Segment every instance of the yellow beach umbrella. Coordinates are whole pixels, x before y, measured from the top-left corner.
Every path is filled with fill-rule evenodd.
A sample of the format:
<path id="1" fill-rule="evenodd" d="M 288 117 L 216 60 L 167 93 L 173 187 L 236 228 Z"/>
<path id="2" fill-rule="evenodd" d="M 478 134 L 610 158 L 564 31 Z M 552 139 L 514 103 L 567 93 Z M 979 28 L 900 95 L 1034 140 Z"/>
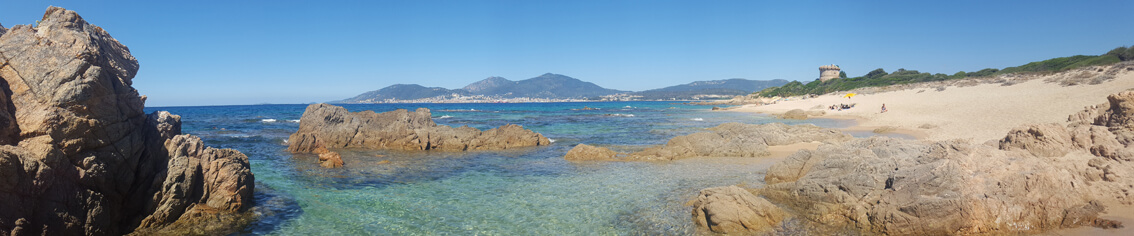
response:
<path id="1" fill-rule="evenodd" d="M 849 93 L 844 96 L 844 97 L 848 98 L 858 95 L 855 93 Z"/>

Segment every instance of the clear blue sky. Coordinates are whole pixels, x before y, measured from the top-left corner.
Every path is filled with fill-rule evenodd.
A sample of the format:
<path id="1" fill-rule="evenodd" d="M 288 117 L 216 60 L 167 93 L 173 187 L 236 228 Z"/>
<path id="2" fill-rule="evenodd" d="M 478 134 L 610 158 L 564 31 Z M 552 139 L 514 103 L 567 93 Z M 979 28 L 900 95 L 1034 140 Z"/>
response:
<path id="1" fill-rule="evenodd" d="M 142 65 L 133 85 L 149 98 L 147 106 L 161 106 L 320 102 L 345 98 L 401 82 L 455 89 L 493 75 L 519 81 L 549 72 L 567 75 L 618 90 L 643 90 L 697 81 L 734 78 L 812 80 L 818 77 L 818 65 L 838 64 L 851 76 L 858 76 L 878 67 L 891 71 L 902 68 L 938 73 L 1009 67 L 1037 60 L 1081 54 L 1098 55 L 1116 47 L 1134 44 L 1134 21 L 1130 16 L 1134 1 L 700 1 L 328 1 L 306 2 L 274 1 L 141 1 L 135 2 L 10 0 L 0 3 L 0 23 L 6 26 L 35 23 L 50 4 L 74 10 L 128 46 Z"/>

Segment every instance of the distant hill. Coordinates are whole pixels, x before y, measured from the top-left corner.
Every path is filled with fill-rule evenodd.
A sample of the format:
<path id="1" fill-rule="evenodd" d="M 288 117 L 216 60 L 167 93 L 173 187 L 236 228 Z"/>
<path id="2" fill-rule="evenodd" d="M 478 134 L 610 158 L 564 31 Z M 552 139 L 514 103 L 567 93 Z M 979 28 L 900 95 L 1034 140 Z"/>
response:
<path id="1" fill-rule="evenodd" d="M 537 77 L 518 81 L 514 81 L 499 77 L 490 77 L 470 84 L 460 89 L 448 89 L 437 87 L 426 87 L 414 84 L 398 84 L 377 90 L 364 93 L 352 98 L 332 102 L 336 103 L 369 103 L 384 102 L 388 100 L 409 100 L 444 97 L 449 99 L 454 94 L 462 96 L 482 96 L 501 99 L 516 98 L 560 99 L 589 99 L 618 94 L 636 96 L 642 96 L 637 100 L 653 100 L 692 99 L 697 95 L 723 95 L 728 96 L 745 95 L 771 87 L 781 86 L 789 82 L 785 80 L 771 80 L 765 81 L 741 79 L 702 81 L 637 92 L 623 91 L 604 88 L 595 84 L 559 74 L 547 73 Z"/>
<path id="2" fill-rule="evenodd" d="M 361 94 L 357 96 L 337 102 L 346 103 L 361 103 L 380 102 L 388 99 L 407 100 L 427 98 L 457 94 L 464 96 L 470 96 L 479 95 L 504 98 L 516 98 L 520 97 L 556 99 L 583 99 L 628 92 L 604 88 L 600 86 L 563 75 L 548 73 L 540 76 L 524 80 L 514 81 L 499 77 L 491 77 L 468 85 L 460 89 L 448 89 L 436 87 L 426 87 L 414 84 L 399 84 Z"/>
<path id="3" fill-rule="evenodd" d="M 415 84 L 396 84 L 378 90 L 367 92 L 351 98 L 339 101 L 345 103 L 362 103 L 377 102 L 392 99 L 406 100 L 426 98 L 455 94 L 468 95 L 469 93 L 463 90 L 453 90 L 437 87 L 426 87 Z"/>
<path id="4" fill-rule="evenodd" d="M 589 82 L 582 81 L 574 78 L 557 74 L 547 73 L 540 76 L 524 80 L 517 81 L 513 81 L 498 77 L 492 77 L 470 84 L 462 89 L 476 95 L 497 96 L 505 98 L 525 97 L 562 99 L 569 98 L 589 98 L 626 92 L 612 89 L 607 89 Z"/>
<path id="5" fill-rule="evenodd" d="M 772 80 L 727 79 L 725 80 L 697 81 L 691 83 L 637 92 L 630 94 L 640 96 L 645 100 L 672 99 L 691 99 L 697 95 L 746 95 L 767 88 L 781 86 L 788 83 L 789 81 L 780 79 Z"/>

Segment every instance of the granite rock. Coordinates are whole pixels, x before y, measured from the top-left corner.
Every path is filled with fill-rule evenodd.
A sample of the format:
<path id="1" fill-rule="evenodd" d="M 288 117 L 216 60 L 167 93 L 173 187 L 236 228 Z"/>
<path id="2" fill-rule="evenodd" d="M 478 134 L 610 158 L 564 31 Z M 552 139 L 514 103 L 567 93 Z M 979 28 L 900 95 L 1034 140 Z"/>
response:
<path id="1" fill-rule="evenodd" d="M 756 196 L 746 190 L 736 186 L 726 186 L 703 189 L 696 199 L 692 201 L 693 210 L 691 214 L 697 226 L 707 228 L 713 232 L 722 234 L 761 232 L 771 230 L 788 216 L 785 212 L 765 199 Z"/>
<path id="2" fill-rule="evenodd" d="M 579 144 L 568 151 L 564 158 L 570 161 L 579 161 L 602 160 L 611 160 L 616 157 L 619 153 L 606 148 L 602 148 L 584 144 Z"/>
<path id="3" fill-rule="evenodd" d="M 355 148 L 409 150 L 449 150 L 454 151 L 477 150 L 495 150 L 550 145 L 550 140 L 542 135 L 517 125 L 507 125 L 483 131 L 468 126 L 456 128 L 434 124 L 429 109 L 420 108 L 413 112 L 402 109 L 380 113 L 376 113 L 372 111 L 348 112 L 345 108 L 327 104 L 313 104 L 308 106 L 301 119 L 298 131 L 289 137 L 289 151 L 295 153 L 311 153 L 317 148 L 322 147 L 330 149 L 341 148 Z"/>
<path id="4" fill-rule="evenodd" d="M 710 132 L 702 132 L 676 137 L 668 141 L 666 145 L 653 147 L 637 152 L 617 155 L 612 159 L 629 160 L 671 160 L 694 157 L 760 157 L 769 155 L 768 146 L 786 145 L 807 142 L 837 142 L 850 139 L 851 136 L 835 130 L 818 127 L 810 124 L 796 125 L 786 125 L 781 123 L 755 124 L 728 123 L 706 129 Z M 577 154 L 575 159 L 580 160 L 585 159 L 594 160 L 611 159 L 597 157 L 579 158 Z M 579 153 L 601 153 L 614 152 L 609 150 L 597 151 L 578 152 Z M 593 149 L 598 147 L 586 146 L 576 146 L 575 149 L 585 148 Z"/>
<path id="5" fill-rule="evenodd" d="M 131 85 L 139 65 L 128 49 L 100 27 L 89 24 L 75 12 L 50 6 L 37 26 L 16 25 L 0 36 L 0 113 L 0 187 L 0 234 L 93 235 L 119 235 L 145 228 L 161 228 L 176 222 L 196 221 L 203 217 L 240 212 L 252 203 L 253 178 L 246 157 L 236 151 L 205 148 L 198 138 L 180 134 L 180 117 L 164 112 L 144 114 L 144 99 Z"/>

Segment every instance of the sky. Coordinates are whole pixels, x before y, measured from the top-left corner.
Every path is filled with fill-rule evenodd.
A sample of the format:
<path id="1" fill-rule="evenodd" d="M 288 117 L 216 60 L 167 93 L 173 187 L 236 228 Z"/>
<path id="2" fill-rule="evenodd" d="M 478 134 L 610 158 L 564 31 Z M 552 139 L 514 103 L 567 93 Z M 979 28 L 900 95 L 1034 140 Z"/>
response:
<path id="1" fill-rule="evenodd" d="M 90 23 L 100 26 L 125 45 L 141 64 L 133 86 L 148 97 L 147 106 L 235 105 L 268 103 L 295 104 L 339 100 L 395 84 L 419 84 L 429 87 L 458 88 L 494 75 L 518 81 L 549 73 L 563 74 L 611 89 L 638 91 L 704 80 L 739 78 L 759 80 L 784 79 L 808 82 L 818 78 L 818 65 L 837 64 L 852 78 L 881 67 L 890 72 L 899 68 L 946 74 L 990 68 L 1003 68 L 1056 57 L 1102 54 L 1116 47 L 1134 45 L 1134 18 L 1129 17 L 1134 1 L 633 1 L 619 0 L 583 1 L 89 1 L 3 0 L 0 4 L 0 25 L 33 24 L 52 5 L 74 10 Z"/>

